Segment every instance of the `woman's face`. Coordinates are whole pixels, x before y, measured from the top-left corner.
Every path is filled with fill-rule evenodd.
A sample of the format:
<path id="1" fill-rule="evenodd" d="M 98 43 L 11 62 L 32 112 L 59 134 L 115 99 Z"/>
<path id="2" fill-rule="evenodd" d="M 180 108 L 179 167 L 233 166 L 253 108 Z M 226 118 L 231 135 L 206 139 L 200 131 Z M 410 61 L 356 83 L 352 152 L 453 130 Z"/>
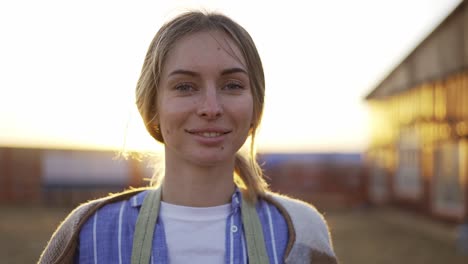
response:
<path id="1" fill-rule="evenodd" d="M 244 143 L 248 136 L 252 121 L 253 113 L 253 101 L 249 78 L 245 61 L 238 48 L 225 33 L 218 31 L 209 31 L 191 34 L 180 39 L 169 52 L 164 65 L 159 87 L 160 91 L 157 104 L 159 116 L 158 120 L 165 145 L 166 159 L 178 159 L 201 165 L 215 165 L 221 162 L 233 162 L 235 154 Z"/>

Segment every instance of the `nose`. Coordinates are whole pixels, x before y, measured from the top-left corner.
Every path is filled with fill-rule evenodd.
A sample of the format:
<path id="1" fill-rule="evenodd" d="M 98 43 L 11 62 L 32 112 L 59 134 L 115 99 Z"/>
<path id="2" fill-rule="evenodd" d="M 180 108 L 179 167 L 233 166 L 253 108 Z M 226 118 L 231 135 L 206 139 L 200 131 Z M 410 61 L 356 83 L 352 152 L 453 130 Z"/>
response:
<path id="1" fill-rule="evenodd" d="M 197 112 L 197 114 L 203 118 L 208 119 L 216 119 L 220 117 L 223 113 L 223 108 L 218 94 L 216 90 L 217 89 L 206 89 L 204 94 L 202 98 L 201 97 L 201 102 Z"/>

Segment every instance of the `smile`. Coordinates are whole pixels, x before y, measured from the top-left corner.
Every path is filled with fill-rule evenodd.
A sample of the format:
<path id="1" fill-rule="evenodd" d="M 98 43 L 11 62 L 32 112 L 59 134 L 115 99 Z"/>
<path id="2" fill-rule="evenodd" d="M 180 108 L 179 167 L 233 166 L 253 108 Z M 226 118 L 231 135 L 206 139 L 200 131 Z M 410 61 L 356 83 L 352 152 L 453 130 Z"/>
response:
<path id="1" fill-rule="evenodd" d="M 218 137 L 222 135 L 224 135 L 224 133 L 214 132 L 203 132 L 201 133 L 194 133 L 197 135 L 209 138 Z"/>
<path id="2" fill-rule="evenodd" d="M 217 131 L 197 130 L 186 130 L 186 132 L 190 133 L 190 134 L 199 136 L 205 138 L 213 138 L 220 137 L 229 133 L 231 132 L 229 131 L 221 130 L 221 129 Z"/>

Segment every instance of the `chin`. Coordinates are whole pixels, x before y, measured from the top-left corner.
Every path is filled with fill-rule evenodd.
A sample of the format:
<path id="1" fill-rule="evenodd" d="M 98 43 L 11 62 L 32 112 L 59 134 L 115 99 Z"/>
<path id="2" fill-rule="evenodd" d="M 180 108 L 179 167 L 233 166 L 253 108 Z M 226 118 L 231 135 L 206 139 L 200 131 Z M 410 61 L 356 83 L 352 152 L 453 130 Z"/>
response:
<path id="1" fill-rule="evenodd" d="M 235 153 L 231 154 L 223 153 L 218 153 L 220 152 L 216 153 L 200 153 L 196 156 L 191 159 L 193 162 L 202 166 L 214 166 L 227 163 L 228 162 L 233 162 L 235 158 Z"/>

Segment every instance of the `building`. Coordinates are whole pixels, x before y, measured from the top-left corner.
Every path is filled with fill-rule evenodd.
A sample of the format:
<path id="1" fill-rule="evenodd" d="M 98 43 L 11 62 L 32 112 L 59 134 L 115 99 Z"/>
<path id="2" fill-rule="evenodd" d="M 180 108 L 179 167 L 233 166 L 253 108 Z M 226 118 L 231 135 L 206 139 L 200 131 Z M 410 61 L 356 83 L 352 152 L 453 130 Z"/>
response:
<path id="1" fill-rule="evenodd" d="M 366 160 L 369 170 L 369 197 L 374 204 L 391 203 L 401 205 L 423 213 L 453 221 L 468 219 L 468 8 L 465 0 L 378 85 L 366 97 L 372 115 L 372 134 L 369 148 L 366 154 Z"/>
<path id="2" fill-rule="evenodd" d="M 278 154 L 271 153 L 260 156 L 261 163 L 264 164 L 264 172 L 272 190 L 284 194 L 303 200 L 315 205 L 320 210 L 324 210 L 337 209 L 362 206 L 367 203 L 367 184 L 366 173 L 362 163 L 361 155 L 356 153 L 341 154 L 329 153 Z"/>
<path id="3" fill-rule="evenodd" d="M 152 170 L 143 162 L 132 159 L 119 158 L 117 153 L 112 151 L 80 150 L 39 149 L 25 148 L 5 148 L 0 148 L 0 203 L 17 204 L 29 204 L 53 206 L 74 206 L 88 200 L 104 196 L 111 192 L 121 191 L 129 187 L 138 187 L 144 184 L 143 178 L 151 178 Z"/>
<path id="4" fill-rule="evenodd" d="M 85 201 L 104 196 L 112 192 L 118 192 L 130 187 L 136 187 L 147 185 L 146 179 L 151 178 L 153 171 L 147 160 L 125 159 L 113 151 L 16 148 L 5 148 L 0 148 L 0 204 L 18 204 L 56 206 L 75 206 Z M 320 209 L 340 208 L 363 204 L 367 199 L 365 195 L 365 177 L 360 154 L 264 154 L 260 156 L 260 161 L 264 166 L 266 177 L 272 189 L 312 203 Z"/>

